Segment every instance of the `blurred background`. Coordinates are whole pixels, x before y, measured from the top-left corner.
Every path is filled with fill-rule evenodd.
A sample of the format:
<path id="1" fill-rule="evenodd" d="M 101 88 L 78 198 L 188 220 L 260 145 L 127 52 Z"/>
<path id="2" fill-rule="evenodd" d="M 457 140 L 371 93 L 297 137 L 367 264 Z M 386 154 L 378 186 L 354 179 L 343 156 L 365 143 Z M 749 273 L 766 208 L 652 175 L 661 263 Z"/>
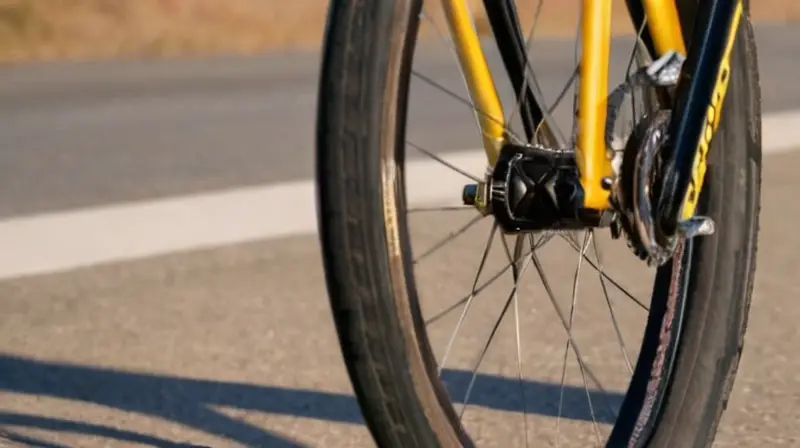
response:
<path id="1" fill-rule="evenodd" d="M 255 54 L 266 50 L 281 51 L 318 47 L 323 31 L 328 2 L 317 0 L 294 0 L 290 2 L 254 0 L 140 0 L 134 1 L 112 0 L 0 0 L 0 62 L 26 62 L 40 60 L 110 58 L 117 57 L 163 57 L 224 53 Z M 537 29 L 547 35 L 573 35 L 578 0 L 543 1 L 542 20 Z M 800 4 L 787 0 L 761 0 L 751 5 L 751 16 L 757 22 L 788 23 L 800 17 Z M 538 0 L 522 0 L 516 3 L 524 26 L 530 23 L 535 13 Z M 615 25 L 618 31 L 629 32 L 624 2 L 616 1 L 614 5 Z M 479 29 L 487 30 L 480 0 L 467 0 L 473 10 Z M 432 17 L 440 18 L 439 2 L 427 2 L 427 11 Z"/>
<path id="2" fill-rule="evenodd" d="M 355 447 L 372 445 L 343 367 L 328 308 L 317 244 L 312 176 L 314 123 L 320 48 L 328 3 L 317 0 L 0 0 L 0 446 L 75 447 L 159 446 Z M 763 100 L 764 190 L 758 277 L 745 355 L 731 404 L 720 431 L 718 446 L 800 446 L 800 376 L 797 372 L 800 258 L 792 228 L 800 209 L 794 200 L 800 188 L 800 89 L 800 3 L 795 0 L 751 1 L 760 61 Z M 533 61 L 547 93 L 571 73 L 578 0 L 544 1 L 537 27 L 538 46 Z M 469 111 L 440 93 L 437 100 L 418 99 L 414 132 L 438 153 L 461 157 L 463 150 L 478 147 Z M 436 33 L 441 17 L 438 2 L 426 1 L 425 43 L 417 66 L 422 72 L 464 93 L 454 59 Z M 513 383 L 500 366 L 490 374 L 491 385 L 481 406 L 513 417 L 517 410 L 502 396 Z M 614 1 L 615 44 L 624 48 L 631 31 L 622 1 Z M 518 7 L 526 30 L 532 23 L 538 0 L 521 0 Z M 464 255 L 456 251 L 432 263 L 441 271 Z M 478 0 L 470 0 L 479 30 L 487 31 Z M 528 384 L 542 395 L 552 394 L 550 380 Z M 421 227 L 437 228 L 447 223 L 423 219 Z M 464 293 L 469 284 L 440 283 Z M 540 407 L 537 419 L 553 419 L 546 407 Z M 515 443 L 498 435 L 494 443 L 509 447 Z M 487 48 L 488 59 L 497 63 L 497 53 Z M 576 411 L 570 419 L 585 420 L 585 413 Z"/>

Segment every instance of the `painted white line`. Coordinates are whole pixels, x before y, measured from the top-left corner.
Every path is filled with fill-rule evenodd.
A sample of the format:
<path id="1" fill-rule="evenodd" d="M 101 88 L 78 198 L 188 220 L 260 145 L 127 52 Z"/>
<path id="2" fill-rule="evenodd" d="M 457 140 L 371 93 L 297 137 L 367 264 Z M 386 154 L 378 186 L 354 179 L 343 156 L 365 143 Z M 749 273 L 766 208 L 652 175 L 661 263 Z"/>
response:
<path id="1" fill-rule="evenodd" d="M 271 239 L 316 232 L 315 186 L 309 181 L 294 182 L 138 203 L 107 206 L 0 221 L 0 279 L 54 272 L 107 262 L 128 260 L 175 252 L 227 245 L 263 239 Z M 436 162 L 425 160 L 408 163 L 409 204 L 438 203 L 458 204 L 463 186 L 471 181 Z M 470 172 L 481 173 L 486 159 L 481 151 L 474 150 L 447 154 L 444 158 L 449 162 Z"/>
<path id="2" fill-rule="evenodd" d="M 782 153 L 797 150 L 800 145 L 800 111 L 787 111 L 778 113 L 764 114 L 762 122 L 762 144 L 764 153 Z"/>
<path id="3" fill-rule="evenodd" d="M 109 262 L 130 260 L 169 253 L 215 247 L 253 241 L 316 233 L 315 187 L 311 181 L 298 181 L 273 185 L 136 203 L 115 205 L 55 213 L 0 221 L 0 279 L 55 272 Z M 406 169 L 409 201 L 412 205 L 425 203 L 458 204 L 463 186 L 469 180 L 429 159 L 411 161 Z M 763 117 L 764 150 L 769 154 L 800 149 L 800 112 L 787 112 Z M 442 158 L 470 173 L 482 173 L 485 161 L 482 151 L 472 150 L 444 154 Z"/>

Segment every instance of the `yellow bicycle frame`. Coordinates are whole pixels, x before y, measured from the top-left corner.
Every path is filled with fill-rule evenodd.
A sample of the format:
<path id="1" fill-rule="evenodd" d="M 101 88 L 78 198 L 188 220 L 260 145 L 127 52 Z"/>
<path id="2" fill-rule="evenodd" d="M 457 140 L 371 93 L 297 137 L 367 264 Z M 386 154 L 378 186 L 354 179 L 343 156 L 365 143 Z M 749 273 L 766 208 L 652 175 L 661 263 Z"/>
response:
<path id="1" fill-rule="evenodd" d="M 576 159 L 584 192 L 584 207 L 601 211 L 609 206 L 609 191 L 602 186 L 602 178 L 611 174 L 611 166 L 605 143 L 604 132 L 607 111 L 608 73 L 612 17 L 612 0 L 582 0 L 581 44 L 582 52 L 578 92 L 579 100 L 579 113 L 577 118 Z M 494 166 L 506 137 L 503 109 L 466 0 L 442 0 L 443 7 L 469 93 L 474 103 L 489 165 Z M 684 41 L 674 0 L 641 0 L 647 17 L 647 26 L 658 56 L 671 50 L 686 54 Z"/>

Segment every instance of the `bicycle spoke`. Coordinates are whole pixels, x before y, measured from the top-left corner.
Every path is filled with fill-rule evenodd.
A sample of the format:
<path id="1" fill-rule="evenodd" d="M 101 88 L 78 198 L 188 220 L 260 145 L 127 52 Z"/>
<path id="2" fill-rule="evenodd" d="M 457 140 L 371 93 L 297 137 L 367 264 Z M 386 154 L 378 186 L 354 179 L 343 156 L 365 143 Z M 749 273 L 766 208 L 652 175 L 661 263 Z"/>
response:
<path id="1" fill-rule="evenodd" d="M 423 10 L 420 14 L 420 18 L 430 23 L 438 37 L 441 41 L 447 45 L 451 52 L 451 53 L 456 60 L 458 59 L 457 52 L 454 43 L 448 34 L 446 39 L 445 37 L 445 33 L 442 32 L 438 24 L 430 17 L 425 13 L 424 8 L 425 5 L 423 3 Z M 462 75 L 463 78 L 463 72 Z M 465 83 L 466 86 L 466 80 Z"/>
<path id="2" fill-rule="evenodd" d="M 645 13 L 642 23 L 637 31 L 626 70 L 626 81 L 630 81 L 630 73 L 634 62 L 643 49 L 642 44 L 642 37 L 645 30 L 647 26 L 647 16 Z M 639 62 L 642 63 L 641 59 Z"/>
<path id="3" fill-rule="evenodd" d="M 631 374 L 633 374 L 633 367 L 623 338 L 621 332 L 606 285 L 605 279 L 602 274 L 603 268 L 599 248 L 596 239 L 592 241 L 593 251 L 599 267 L 598 275 L 601 286 L 611 318 L 614 328 L 622 353 L 626 366 Z"/>
<path id="4" fill-rule="evenodd" d="M 505 303 L 500 315 L 496 321 L 491 331 L 488 339 L 481 352 L 472 372 L 472 376 L 467 388 L 464 399 L 464 404 L 460 413 L 459 414 L 459 419 L 463 419 L 463 416 L 468 406 L 470 397 L 477 377 L 477 373 L 484 359 L 501 323 L 507 312 L 513 300 L 513 298 L 517 290 L 518 284 L 515 284 Z M 528 267 L 530 259 L 526 259 L 520 271 L 519 276 L 523 274 Z"/>
<path id="5" fill-rule="evenodd" d="M 483 114 L 474 103 L 471 98 L 468 82 L 459 63 L 459 72 L 467 94 L 470 98 L 469 100 L 460 97 L 437 83 L 432 84 L 449 94 L 456 97 L 463 102 L 466 101 L 475 113 L 476 122 L 478 129 L 482 129 L 478 115 Z M 447 45 L 452 55 L 457 62 L 458 60 L 457 50 L 451 38 L 445 39 L 444 35 L 436 22 L 428 16 L 423 11 L 420 16 L 431 24 L 440 40 Z M 509 129 L 505 125 L 503 129 L 511 135 L 510 127 Z M 494 117 L 488 117 L 492 120 L 500 124 L 498 120 Z M 428 81 L 431 80 L 426 77 L 421 79 Z"/>
<path id="6" fill-rule="evenodd" d="M 527 407 L 527 402 L 525 394 L 522 370 L 521 339 L 521 333 L 519 317 L 519 302 L 518 291 L 515 287 L 514 296 L 514 310 L 515 330 L 517 354 L 517 376 L 521 397 L 523 413 L 523 420 L 525 439 L 525 446 L 528 447 L 528 430 Z M 519 262 L 522 251 L 524 236 L 517 236 L 513 255 L 513 257 L 507 243 L 503 238 L 504 248 L 509 261 L 513 263 L 512 273 L 513 279 L 515 285 L 519 284 L 520 268 Z"/>
<path id="7" fill-rule="evenodd" d="M 566 231 L 568 232 L 563 232 L 560 234 L 562 238 L 567 240 L 574 248 L 579 248 L 580 244 L 579 244 L 577 235 L 577 231 Z"/>
<path id="8" fill-rule="evenodd" d="M 456 172 L 476 182 L 482 182 L 479 178 L 467 172 L 447 161 L 430 151 L 414 143 L 407 140 L 406 143 L 409 146 L 421 152 L 432 159 L 438 162 Z"/>
<path id="9" fill-rule="evenodd" d="M 544 231 L 545 234 L 540 237 L 538 242 L 535 243 L 531 242 L 531 250 L 536 250 L 541 248 L 555 237 L 556 233 L 555 231 Z"/>
<path id="10" fill-rule="evenodd" d="M 594 269 L 605 279 L 619 290 L 631 300 L 644 310 L 649 312 L 649 307 L 643 303 L 639 300 L 625 288 L 619 284 L 619 283 L 598 267 L 598 265 L 587 257 L 585 261 Z M 565 240 L 569 243 L 573 250 L 579 251 L 579 249 L 575 243 L 565 238 Z"/>
<path id="11" fill-rule="evenodd" d="M 560 104 L 566 96 L 569 89 L 575 82 L 579 74 L 579 68 L 577 64 L 573 70 L 572 74 L 566 83 L 562 88 L 553 103 L 549 108 L 551 115 Z"/>
<path id="12" fill-rule="evenodd" d="M 476 224 L 485 218 L 485 216 L 479 215 L 472 219 L 466 224 L 457 230 L 452 232 L 446 237 L 438 242 L 413 260 L 412 263 L 416 264 L 428 257 L 464 233 Z"/>
<path id="13" fill-rule="evenodd" d="M 528 63 L 530 51 L 530 45 L 533 40 L 533 36 L 540 16 L 543 3 L 543 0 L 539 0 L 531 29 L 525 42 L 525 55 L 526 67 Z M 527 89 L 529 80 L 528 76 L 523 76 L 523 82 L 520 89 L 517 93 L 517 100 L 514 108 L 511 110 L 506 122 L 511 123 L 521 109 L 522 100 Z"/>
<path id="14" fill-rule="evenodd" d="M 568 322 L 562 309 L 559 305 L 556 299 L 552 289 L 546 276 L 542 265 L 534 250 L 531 254 L 531 260 L 538 273 L 543 286 L 547 294 L 548 298 L 561 322 L 562 326 L 565 330 L 573 352 L 575 355 L 579 365 L 588 377 L 605 397 L 608 393 L 591 369 L 584 361 L 579 348 L 571 332 L 568 328 Z M 603 401 L 607 408 L 614 413 L 615 412 L 604 399 Z M 587 388 L 586 382 L 584 377 L 584 387 Z"/>
<path id="15" fill-rule="evenodd" d="M 646 65 L 647 61 L 643 55 L 647 55 L 649 53 L 646 49 L 642 40 L 642 37 L 647 25 L 647 15 L 645 14 L 641 25 L 637 31 L 626 70 L 626 77 L 625 82 L 629 84 L 631 77 L 631 70 L 635 61 L 637 61 L 640 67 Z M 636 89 L 631 89 L 631 100 L 630 98 L 632 116 L 635 121 L 637 117 L 636 108 Z M 648 109 L 653 109 L 652 104 L 646 104 Z M 652 95 L 648 95 L 649 99 L 653 100 Z"/>
<path id="16" fill-rule="evenodd" d="M 516 134 L 505 124 L 499 118 L 492 116 L 478 108 L 478 107 L 469 100 L 463 98 L 429 77 L 422 74 L 415 70 L 412 70 L 412 75 L 415 76 L 426 83 L 440 90 L 460 102 L 470 107 L 473 111 L 502 126 L 506 133 L 520 144 L 524 144 L 525 140 Z"/>
<path id="17" fill-rule="evenodd" d="M 586 231 L 583 243 L 579 254 L 578 261 L 574 276 L 572 292 L 572 296 L 567 327 L 567 331 L 571 333 L 572 328 L 574 321 L 574 316 L 577 306 L 577 297 L 581 266 L 590 242 L 592 241 L 593 231 Z M 556 444 L 559 445 L 560 437 L 560 422 L 563 411 L 563 403 L 565 382 L 567 361 L 570 347 L 570 341 L 568 338 L 563 355 L 559 401 L 558 412 L 556 423 Z M 590 394 L 586 385 L 585 374 L 581 368 L 581 374 L 583 378 L 589 409 L 598 443 L 600 443 L 600 436 Z"/>
<path id="18" fill-rule="evenodd" d="M 471 291 L 466 304 L 457 322 L 456 327 L 452 333 L 439 366 L 438 372 L 440 376 L 450 352 L 457 336 L 469 311 L 476 294 L 476 288 L 492 246 L 498 228 L 498 224 L 494 223 L 484 247 L 479 265 L 472 284 Z"/>
<path id="19" fill-rule="evenodd" d="M 542 10 L 543 0 L 539 0 L 533 23 L 526 44 L 526 72 L 516 106 L 511 111 L 511 115 L 504 125 L 498 118 L 489 115 L 478 108 L 471 99 L 467 99 L 462 97 L 431 78 L 412 69 L 412 75 L 447 94 L 468 106 L 477 114 L 484 116 L 502 126 L 509 135 L 520 144 L 524 144 L 525 140 L 513 132 L 509 127 L 516 111 L 520 109 L 520 102 L 528 86 L 530 76 L 535 87 L 532 91 L 535 99 L 540 106 L 546 104 L 541 88 L 537 80 L 529 59 L 530 46 Z M 550 132 L 550 146 L 557 148 L 565 147 L 566 141 L 563 133 L 557 125 L 552 115 L 553 111 L 558 105 L 578 75 L 577 65 L 572 76 L 558 96 L 554 104 L 542 110 L 544 119 L 537 128 L 534 135 L 534 140 L 545 126 Z M 440 41 L 446 45 L 456 60 L 458 60 L 456 49 L 452 39 L 447 39 L 437 23 L 423 11 L 420 17 L 430 23 Z M 463 71 L 459 70 L 465 87 L 468 86 Z"/>
<path id="20" fill-rule="evenodd" d="M 562 130 L 556 124 L 553 114 L 566 96 L 566 94 L 573 85 L 579 74 L 579 68 L 576 64 L 572 74 L 565 84 L 561 89 L 552 104 L 542 110 L 544 118 L 535 131 L 533 141 L 535 143 L 540 143 L 539 136 L 546 124 L 552 135 L 558 135 L 552 138 L 558 141 L 549 143 L 550 146 L 556 148 L 567 148 L 568 144 Z M 529 63 L 529 71 L 535 87 L 534 96 L 539 104 L 546 105 L 546 100 L 533 70 Z M 549 144 L 545 141 L 545 145 Z"/>
<path id="21" fill-rule="evenodd" d="M 448 307 L 441 311 L 440 311 L 426 321 L 426 326 L 430 325 L 441 319 L 465 303 L 469 300 L 470 295 L 467 295 Z M 475 294 L 477 295 L 493 284 L 498 279 L 509 270 L 513 267 L 513 263 L 509 263 L 490 277 L 487 281 L 482 284 L 476 289 Z M 553 238 L 554 234 L 552 232 L 544 236 L 534 245 L 532 243 L 532 249 L 537 249 L 543 246 Z M 529 251 L 522 256 L 525 258 L 529 257 L 531 252 Z"/>
<path id="22" fill-rule="evenodd" d="M 566 145 L 566 140 L 563 133 L 555 121 L 552 115 L 553 107 L 547 107 L 545 98 L 539 84 L 530 60 L 531 45 L 542 10 L 543 0 L 539 0 L 535 14 L 533 24 L 525 42 L 525 64 L 523 76 L 523 82 L 517 95 L 516 107 L 512 108 L 510 116 L 507 122 L 510 123 L 515 116 L 516 112 L 521 111 L 521 107 L 522 101 L 528 91 L 530 90 L 532 96 L 541 109 L 543 118 L 531 136 L 531 142 L 537 143 L 539 134 L 544 131 L 545 135 L 545 144 L 553 148 L 564 148 Z M 534 88 L 529 90 L 529 82 L 532 82 Z"/>
<path id="23" fill-rule="evenodd" d="M 434 212 L 437 211 L 461 211 L 474 210 L 474 207 L 468 206 L 439 206 L 437 207 L 417 207 L 407 210 L 407 213 Z"/>

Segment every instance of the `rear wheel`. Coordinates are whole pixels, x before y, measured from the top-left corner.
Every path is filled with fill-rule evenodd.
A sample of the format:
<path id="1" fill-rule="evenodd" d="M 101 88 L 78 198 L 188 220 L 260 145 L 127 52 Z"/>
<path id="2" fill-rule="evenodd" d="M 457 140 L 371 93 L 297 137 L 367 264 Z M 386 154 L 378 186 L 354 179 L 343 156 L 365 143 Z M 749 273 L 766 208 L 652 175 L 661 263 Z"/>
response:
<path id="1" fill-rule="evenodd" d="M 437 88 L 454 92 L 435 77 L 440 59 L 431 52 L 414 61 L 420 24 L 431 17 L 418 0 L 331 2 L 319 96 L 317 134 L 317 173 L 320 233 L 329 296 L 345 361 L 369 429 L 380 446 L 401 447 L 549 444 L 680 447 L 710 444 L 726 404 L 741 352 L 753 280 L 761 172 L 760 105 L 755 46 L 749 20 L 744 16 L 735 44 L 730 84 L 720 128 L 713 141 L 699 211 L 718 223 L 715 235 L 683 242 L 671 261 L 653 273 L 600 230 L 566 233 L 541 232 L 510 237 L 499 232 L 496 225 L 471 211 L 433 203 L 431 191 L 447 189 L 461 174 L 481 176 L 486 165 L 476 165 L 471 153 L 442 153 L 409 140 L 414 121 L 439 106 L 428 97 Z M 512 321 L 510 361 L 491 351 L 508 321 Z M 616 280 L 605 265 L 618 261 L 633 287 Z M 423 137 L 446 142 L 435 131 L 448 131 L 450 123 L 424 127 Z M 681 16 L 690 28 L 695 1 L 680 0 Z M 446 257 L 441 248 L 456 239 L 469 247 Z M 412 85 L 426 87 L 418 113 L 410 92 Z M 411 151 L 418 151 L 443 166 L 439 175 Z M 568 360 L 582 387 L 567 386 Z M 589 329 L 578 328 L 580 307 L 588 313 Z M 532 287 L 522 280 L 535 270 L 540 281 Z M 613 342 L 613 349 L 598 341 L 605 330 Z M 544 372 L 545 381 L 529 379 L 529 370 Z M 596 301 L 578 300 L 578 294 L 594 291 Z M 513 280 L 510 287 L 498 289 L 505 273 Z M 603 330 L 593 325 L 602 318 L 612 324 Z M 520 299 L 526 295 L 537 296 L 536 306 Z M 487 268 L 493 261 L 501 266 L 493 276 Z M 470 241 L 465 229 L 484 234 Z M 461 296 L 451 303 L 443 299 L 447 293 Z M 468 333 L 466 323 L 485 327 Z M 570 259 L 574 265 L 552 277 Z M 615 247 L 612 252 L 600 251 L 601 243 Z M 427 216 L 435 210 L 443 214 L 438 220 Z M 467 281 L 453 292 L 456 279 Z M 459 220 L 465 225 L 447 232 Z M 414 241 L 428 244 L 412 249 Z"/>

